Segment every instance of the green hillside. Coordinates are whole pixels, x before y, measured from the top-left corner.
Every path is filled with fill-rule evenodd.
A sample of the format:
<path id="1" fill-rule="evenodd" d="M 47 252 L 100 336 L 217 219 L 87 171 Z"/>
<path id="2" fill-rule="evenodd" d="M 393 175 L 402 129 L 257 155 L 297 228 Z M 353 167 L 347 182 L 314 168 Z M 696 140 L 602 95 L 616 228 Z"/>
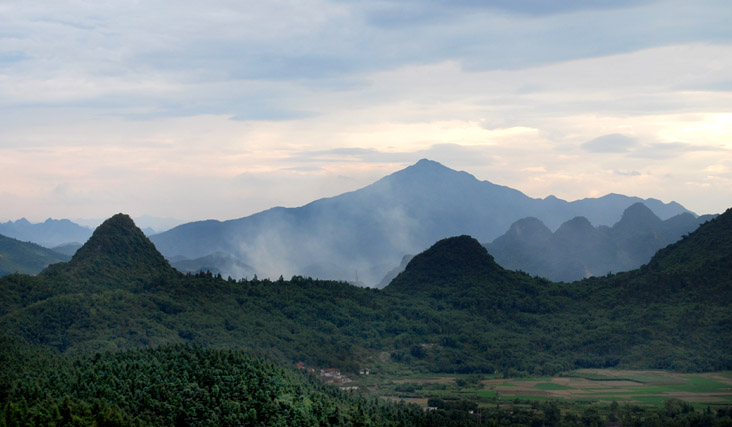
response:
<path id="1" fill-rule="evenodd" d="M 13 273 L 32 274 L 36 274 L 40 272 L 50 264 L 61 262 L 68 261 L 69 257 L 33 243 L 20 241 L 6 236 L 0 235 L 0 277 Z"/>
<path id="2" fill-rule="evenodd" d="M 74 416 L 89 423 L 113 420 L 119 424 L 172 424 L 181 417 L 189 421 L 267 415 L 257 423 L 306 424 L 336 415 L 321 408 L 339 408 L 338 421 L 366 413 L 376 424 L 414 415 L 413 409 L 401 406 L 392 408 L 319 389 L 318 383 L 282 368 L 299 361 L 316 368 L 339 368 L 348 376 L 363 368 L 386 373 L 436 372 L 517 375 L 550 375 L 578 368 L 635 368 L 697 371 L 732 370 L 732 299 L 730 251 L 732 211 L 728 211 L 679 242 L 660 252 L 648 265 L 636 271 L 569 284 L 552 282 L 501 268 L 477 241 L 467 236 L 444 239 L 413 259 L 404 271 L 384 290 L 361 288 L 344 283 L 295 276 L 289 280 L 231 280 L 205 273 L 183 275 L 174 270 L 127 216 L 119 214 L 103 223 L 69 263 L 56 264 L 37 276 L 12 274 L 0 279 L 1 376 L 4 419 L 19 417 L 32 423 Z M 253 364 L 274 382 L 261 410 L 239 388 L 231 392 L 228 376 L 194 378 L 205 365 L 217 372 L 235 372 Z M 455 419 L 436 413 L 407 424 L 441 425 Z M 261 381 L 247 374 L 240 381 Z M 168 385 L 163 389 L 152 386 L 160 382 Z"/>
<path id="3" fill-rule="evenodd" d="M 183 275 L 174 271 L 127 216 L 117 215 L 100 226 L 69 263 L 57 265 L 37 277 L 11 275 L 1 280 L 0 326 L 7 333 L 74 355 L 171 343 L 189 343 L 256 350 L 289 361 L 304 361 L 311 365 L 356 371 L 361 366 L 375 365 L 380 355 L 388 353 L 391 364 L 415 371 L 448 372 L 525 372 L 535 374 L 551 374 L 569 369 L 595 367 L 660 368 L 687 371 L 732 369 L 732 317 L 730 313 L 729 256 L 724 254 L 730 231 L 729 211 L 662 253 L 645 268 L 621 275 L 561 285 L 500 268 L 475 240 L 467 236 L 445 239 L 412 260 L 405 271 L 383 291 L 355 287 L 345 283 L 294 277 L 290 280 L 228 280 L 208 274 Z M 672 260 L 687 252 L 695 255 L 688 266 Z M 697 258 L 707 263 L 694 267 Z"/>

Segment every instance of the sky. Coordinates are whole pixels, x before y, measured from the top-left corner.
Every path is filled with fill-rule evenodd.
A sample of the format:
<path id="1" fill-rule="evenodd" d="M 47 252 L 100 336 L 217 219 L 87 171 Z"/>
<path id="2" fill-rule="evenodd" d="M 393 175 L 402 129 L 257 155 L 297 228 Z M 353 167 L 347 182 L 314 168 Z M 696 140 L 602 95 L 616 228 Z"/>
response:
<path id="1" fill-rule="evenodd" d="M 249 1 L 245 0 L 25 1 L 0 1 L 0 219 L 105 218 L 118 212 L 184 220 L 240 218 L 274 206 L 295 206 L 361 188 L 424 157 L 539 198 L 554 195 L 568 201 L 614 193 L 678 202 L 698 214 L 721 213 L 732 205 L 732 4 L 729 0 L 674 1 L 587 0 L 501 0 Z"/>

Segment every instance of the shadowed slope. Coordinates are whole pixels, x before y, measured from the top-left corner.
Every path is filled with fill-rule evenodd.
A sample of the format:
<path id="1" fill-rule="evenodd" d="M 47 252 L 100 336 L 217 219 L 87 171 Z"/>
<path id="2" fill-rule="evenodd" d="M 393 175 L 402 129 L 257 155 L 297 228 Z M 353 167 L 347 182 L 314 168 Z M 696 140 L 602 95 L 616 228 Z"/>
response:
<path id="1" fill-rule="evenodd" d="M 13 273 L 36 274 L 49 265 L 58 262 L 68 261 L 70 257 L 30 242 L 23 242 L 6 236 L 0 235 L 0 276 Z"/>

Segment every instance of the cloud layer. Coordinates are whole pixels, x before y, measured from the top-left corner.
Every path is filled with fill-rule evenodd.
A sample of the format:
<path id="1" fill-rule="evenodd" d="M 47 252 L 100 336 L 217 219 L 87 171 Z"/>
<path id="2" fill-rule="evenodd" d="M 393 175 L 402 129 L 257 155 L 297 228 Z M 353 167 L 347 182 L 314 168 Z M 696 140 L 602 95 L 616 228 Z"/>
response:
<path id="1" fill-rule="evenodd" d="M 241 217 L 275 205 L 297 205 L 359 187 L 425 156 L 539 198 L 552 194 L 571 200 L 614 192 L 677 201 L 700 213 L 720 212 L 732 201 L 732 37 L 729 32 L 732 4 L 719 1 L 564 1 L 443 2 L 427 0 L 360 2 L 342 1 L 204 2 L 158 0 L 138 3 L 72 2 L 18 2 L 0 5 L 0 183 L 1 219 L 106 216 L 121 211 L 186 219 Z"/>

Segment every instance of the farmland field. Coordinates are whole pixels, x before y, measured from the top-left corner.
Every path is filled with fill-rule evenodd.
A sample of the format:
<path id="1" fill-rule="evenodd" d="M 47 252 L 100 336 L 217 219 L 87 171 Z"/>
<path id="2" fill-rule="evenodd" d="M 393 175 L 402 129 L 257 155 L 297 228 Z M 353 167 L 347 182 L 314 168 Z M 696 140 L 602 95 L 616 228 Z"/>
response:
<path id="1" fill-rule="evenodd" d="M 592 369 L 574 371 L 561 377 L 537 379 L 528 378 L 508 381 L 495 379 L 481 382 L 503 397 L 542 398 L 551 398 L 587 401 L 615 401 L 635 404 L 660 403 L 667 399 L 673 398 L 701 405 L 732 405 L 732 372 L 720 373 L 682 374 L 662 371 L 637 371 Z"/>
<path id="2" fill-rule="evenodd" d="M 403 378 L 372 376 L 368 378 L 359 378 L 355 382 L 372 393 L 391 400 L 401 400 L 426 406 L 429 398 L 473 400 L 480 405 L 508 404 L 524 402 L 556 400 L 572 404 L 608 404 L 614 401 L 634 405 L 660 405 L 669 399 L 677 399 L 699 407 L 711 407 L 732 406 L 732 372 L 699 373 L 685 374 L 656 370 L 637 371 L 606 369 L 584 369 L 565 373 L 557 377 L 517 378 L 507 379 L 487 376 L 483 377 L 472 375 L 428 375 Z"/>

